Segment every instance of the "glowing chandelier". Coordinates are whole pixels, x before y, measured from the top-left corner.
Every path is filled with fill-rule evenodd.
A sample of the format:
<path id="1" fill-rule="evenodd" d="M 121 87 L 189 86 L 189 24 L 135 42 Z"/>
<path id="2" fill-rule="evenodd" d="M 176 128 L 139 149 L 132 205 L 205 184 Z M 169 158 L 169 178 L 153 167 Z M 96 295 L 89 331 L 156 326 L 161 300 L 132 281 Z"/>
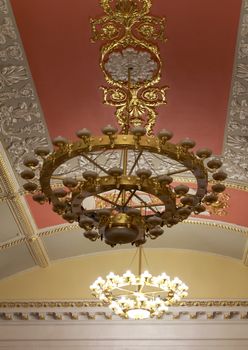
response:
<path id="1" fill-rule="evenodd" d="M 149 318 L 159 318 L 167 311 L 169 306 L 179 302 L 180 300 L 188 295 L 187 291 L 188 287 L 177 277 L 171 280 L 169 276 L 164 273 L 158 276 L 153 276 L 147 271 L 141 273 L 142 255 L 142 247 L 139 248 L 139 268 L 138 277 L 129 271 L 121 276 L 111 273 L 107 276 L 105 280 L 100 277 L 91 285 L 92 294 L 103 302 L 108 304 L 111 310 L 120 317 L 139 320 Z"/>
<path id="2" fill-rule="evenodd" d="M 211 152 L 208 148 L 198 150 L 195 155 L 192 151 L 196 142 L 187 138 L 176 144 L 169 142 L 173 135 L 170 131 L 163 129 L 155 137 L 153 130 L 157 115 L 156 107 L 166 103 L 166 87 L 157 87 L 156 84 L 160 81 L 162 65 L 159 48 L 155 41 L 164 40 L 164 19 L 148 15 L 152 0 L 100 0 L 101 5 L 105 13 L 102 18 L 91 20 L 93 33 L 93 41 L 103 40 L 100 65 L 110 88 L 103 88 L 105 103 L 116 108 L 116 116 L 121 129 L 109 125 L 103 128 L 101 136 L 92 136 L 90 131 L 84 128 L 77 132 L 78 141 L 70 142 L 63 137 L 58 137 L 52 141 L 55 148 L 52 154 L 48 148 L 37 148 L 34 155 L 29 156 L 24 160 L 25 169 L 20 175 L 27 181 L 23 188 L 33 194 L 33 200 L 41 204 L 48 202 L 52 204 L 53 211 L 57 213 L 70 223 L 78 222 L 80 227 L 84 229 L 84 236 L 93 241 L 100 238 L 110 245 L 130 243 L 138 246 L 146 242 L 147 238 L 155 239 L 163 234 L 163 226 L 171 227 L 186 219 L 192 214 L 198 214 L 205 211 L 205 205 L 210 205 L 218 200 L 218 194 L 224 191 L 225 187 L 221 182 L 226 179 L 226 174 L 219 169 L 222 164 L 219 159 L 211 158 Z M 182 174 L 194 176 L 196 183 L 194 190 L 177 182 L 175 176 Z M 208 192 L 208 173 L 213 184 Z"/>

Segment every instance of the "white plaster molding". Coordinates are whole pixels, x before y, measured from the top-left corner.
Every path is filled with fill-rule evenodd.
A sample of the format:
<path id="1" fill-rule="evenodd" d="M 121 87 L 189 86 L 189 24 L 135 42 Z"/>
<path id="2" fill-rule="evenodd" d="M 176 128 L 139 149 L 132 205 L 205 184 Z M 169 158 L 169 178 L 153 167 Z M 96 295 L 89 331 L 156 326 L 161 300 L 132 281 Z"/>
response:
<path id="1" fill-rule="evenodd" d="M 99 301 L 86 300 L 84 301 L 55 301 L 7 302 L 0 302 L 0 323 L 6 321 L 13 321 L 17 322 L 24 321 L 31 321 L 28 323 L 33 323 L 37 321 L 55 322 L 59 321 L 64 322 L 78 321 L 79 323 L 89 320 L 97 322 L 103 322 L 110 320 L 115 323 L 122 322 L 133 324 L 133 321 L 127 320 L 123 320 L 112 312 L 107 306 L 103 306 Z M 168 311 L 158 320 L 152 320 L 144 321 L 144 324 L 156 322 L 161 322 L 163 323 L 175 321 L 190 322 L 197 320 L 201 322 L 208 322 L 212 320 L 219 322 L 246 322 L 248 326 L 248 300 L 186 300 L 177 306 L 170 307 Z"/>
<path id="2" fill-rule="evenodd" d="M 122 320 L 116 316 L 112 317 L 107 307 L 93 306 L 93 302 L 47 302 L 13 303 L 0 304 L 0 349 L 33 349 L 37 350 L 46 349 L 114 349 L 128 350 L 153 349 L 208 350 L 212 349 L 239 350 L 245 350 L 248 346 L 248 301 L 201 301 L 186 302 L 186 306 L 182 306 L 170 308 L 170 313 L 159 320 L 134 321 Z"/>
<path id="3" fill-rule="evenodd" d="M 248 179 L 248 100 L 248 0 L 243 0 L 236 52 L 236 57 L 234 67 L 234 73 L 229 104 L 228 121 L 225 138 L 223 152 L 225 168 L 228 174 L 228 179 L 238 183 L 247 183 Z"/>
<path id="4" fill-rule="evenodd" d="M 0 138 L 11 164 L 17 175 L 21 171 L 23 159 L 28 153 L 32 153 L 36 147 L 50 145 L 50 142 L 44 118 L 35 89 L 31 74 L 19 34 L 12 11 L 10 1 L 8 0 L 1 0 L 0 3 L 0 94 Z"/>

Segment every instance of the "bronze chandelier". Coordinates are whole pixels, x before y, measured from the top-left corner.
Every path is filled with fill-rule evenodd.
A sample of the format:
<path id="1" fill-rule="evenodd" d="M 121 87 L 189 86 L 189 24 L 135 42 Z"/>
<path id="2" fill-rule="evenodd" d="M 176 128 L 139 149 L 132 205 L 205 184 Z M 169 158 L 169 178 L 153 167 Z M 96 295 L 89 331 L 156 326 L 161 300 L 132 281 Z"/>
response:
<path id="1" fill-rule="evenodd" d="M 109 125 L 103 128 L 101 136 L 93 136 L 86 127 L 77 132 L 78 141 L 70 142 L 62 136 L 53 140 L 54 150 L 39 148 L 34 151 L 35 155 L 30 155 L 24 160 L 25 169 L 20 175 L 27 181 L 23 188 L 33 194 L 33 200 L 41 204 L 48 202 L 52 204 L 52 209 L 70 223 L 77 222 L 84 231 L 85 237 L 93 241 L 100 238 L 110 245 L 131 243 L 139 246 L 145 243 L 148 237 L 154 239 L 162 235 L 164 226 L 171 227 L 188 218 L 192 213 L 199 214 L 205 211 L 204 204 L 209 205 L 218 200 L 218 194 L 226 190 L 223 183 L 227 176 L 220 168 L 222 164 L 219 159 L 210 158 L 212 153 L 209 149 L 201 149 L 194 153 L 195 142 L 187 138 L 176 144 L 169 141 L 174 135 L 163 128 L 155 137 L 153 130 L 157 116 L 156 106 L 166 103 L 166 87 L 158 87 L 156 83 L 160 82 L 162 64 L 157 40 L 165 40 L 164 33 L 165 19 L 149 15 L 152 0 L 100 0 L 105 15 L 98 19 L 91 20 L 94 41 L 99 40 L 103 41 L 100 64 L 109 87 L 103 88 L 104 102 L 116 108 L 116 117 L 121 129 Z M 196 189 L 191 189 L 183 184 L 177 183 L 176 176 L 182 174 L 195 176 Z M 82 164 L 75 171 L 75 163 Z"/>

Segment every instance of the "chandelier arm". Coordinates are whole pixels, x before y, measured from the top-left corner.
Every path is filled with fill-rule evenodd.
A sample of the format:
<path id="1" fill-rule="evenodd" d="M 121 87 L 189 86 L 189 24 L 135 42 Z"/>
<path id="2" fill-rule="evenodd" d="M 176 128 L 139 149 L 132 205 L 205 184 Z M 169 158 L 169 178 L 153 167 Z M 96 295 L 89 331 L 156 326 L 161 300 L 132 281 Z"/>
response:
<path id="1" fill-rule="evenodd" d="M 107 168 L 107 165 L 111 159 L 111 156 L 114 154 L 115 150 L 113 150 L 106 156 L 108 157 L 106 161 L 105 160 L 105 165 Z M 100 156 L 101 155 L 105 152 L 107 151 L 105 150 L 102 152 L 101 152 Z M 96 159 L 99 157 L 97 157 L 93 160 L 96 161 Z"/>
<path id="2" fill-rule="evenodd" d="M 164 203 L 160 203 L 162 204 L 155 204 L 147 206 L 148 205 L 144 206 L 145 205 L 141 206 L 132 206 L 132 208 L 137 209 L 145 209 L 149 207 L 149 208 L 154 207 L 152 208 L 157 207 L 165 206 L 164 205 Z"/>
<path id="3" fill-rule="evenodd" d="M 96 162 L 94 161 L 96 160 L 94 160 L 89 157 L 84 153 L 82 153 L 82 156 L 97 167 L 101 170 L 106 174 L 109 175 L 108 171 Z"/>
<path id="4" fill-rule="evenodd" d="M 158 174 L 154 168 L 153 165 L 152 166 L 143 154 L 142 153 L 142 157 L 148 166 L 148 167 L 152 169 L 154 173 L 158 176 Z"/>
<path id="5" fill-rule="evenodd" d="M 169 176 L 181 173 L 189 171 L 189 169 L 185 168 L 180 170 L 179 170 L 167 173 L 166 175 Z"/>
<path id="6" fill-rule="evenodd" d="M 119 206 L 118 203 L 119 200 L 122 194 L 123 190 L 120 190 L 118 195 L 116 199 L 115 200 L 115 206 Z"/>
<path id="7" fill-rule="evenodd" d="M 133 172 L 133 171 L 135 168 L 139 160 L 143 153 L 143 150 L 141 150 L 138 155 L 137 158 L 136 158 L 134 163 L 131 169 L 130 170 L 128 175 L 130 176 Z"/>
<path id="8" fill-rule="evenodd" d="M 124 288 L 117 287 L 114 289 L 126 292 L 128 296 L 129 295 L 132 294 L 132 296 L 135 292 L 124 289 Z"/>
<path id="9" fill-rule="evenodd" d="M 52 174 L 51 179 L 56 180 L 62 180 L 66 177 L 58 175 L 53 175 Z"/>
<path id="10" fill-rule="evenodd" d="M 167 159 L 164 159 L 164 157 L 160 157 L 158 154 L 154 153 L 153 152 L 153 157 L 155 157 L 157 159 L 166 166 L 168 167 L 166 168 L 171 167 L 175 167 L 175 162 L 174 164 Z M 178 170 L 173 171 L 172 170 L 170 174 L 169 171 L 166 175 L 168 176 L 173 175 L 178 173 L 187 171 L 191 171 L 191 169 L 186 169 L 188 168 L 179 169 L 178 167 Z M 184 165 L 180 163 L 177 163 L 177 167 L 180 164 L 182 166 Z"/>
<path id="11" fill-rule="evenodd" d="M 147 204 L 141 197 L 136 194 L 133 195 L 144 204 L 145 204 L 145 207 L 147 207 L 156 214 L 160 213 L 159 212 L 153 209 L 151 206 L 147 205 Z"/>
<path id="12" fill-rule="evenodd" d="M 132 191 L 131 190 L 131 194 L 124 204 L 123 207 L 126 207 L 129 203 L 135 194 L 137 190 L 136 189 Z"/>
<path id="13" fill-rule="evenodd" d="M 95 162 L 101 155 L 103 155 L 106 151 L 106 149 L 105 149 L 97 155 L 94 159 Z"/>
<path id="14" fill-rule="evenodd" d="M 166 291 L 162 289 L 159 289 L 161 290 L 150 292 L 143 292 L 144 295 L 155 294 L 160 294 L 165 293 L 169 294 L 168 293 L 173 291 L 170 290 Z M 151 285 L 150 287 L 158 288 L 157 287 L 157 286 Z M 173 293 L 174 295 L 174 292 Z"/>
<path id="15" fill-rule="evenodd" d="M 119 205 L 118 205 L 114 202 L 106 198 L 101 196 L 102 195 L 96 195 L 94 196 L 112 205 L 116 207 L 118 206 L 119 208 Z"/>
<path id="16" fill-rule="evenodd" d="M 160 291 L 148 292 L 142 292 L 143 295 L 144 293 L 144 295 L 149 297 L 151 294 L 153 296 L 157 294 L 162 294 L 163 292 L 166 293 L 165 291 L 158 290 Z"/>

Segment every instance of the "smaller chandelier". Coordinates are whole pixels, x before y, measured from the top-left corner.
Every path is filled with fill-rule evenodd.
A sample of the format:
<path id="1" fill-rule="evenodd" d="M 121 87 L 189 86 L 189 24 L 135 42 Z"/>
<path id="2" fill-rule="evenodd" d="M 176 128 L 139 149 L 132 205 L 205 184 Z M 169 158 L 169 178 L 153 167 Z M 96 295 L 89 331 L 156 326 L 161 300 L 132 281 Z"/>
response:
<path id="1" fill-rule="evenodd" d="M 93 295 L 105 303 L 109 304 L 110 309 L 116 314 L 122 318 L 140 320 L 150 318 L 160 318 L 168 309 L 168 307 L 177 303 L 183 298 L 188 296 L 188 287 L 177 277 L 171 280 L 169 276 L 165 273 L 157 276 L 153 276 L 147 271 L 140 273 L 141 268 L 139 268 L 139 273 L 136 277 L 132 272 L 128 271 L 121 276 L 117 275 L 112 272 L 106 276 L 106 280 L 100 277 L 90 286 Z M 141 248 L 139 248 L 139 258 L 140 262 L 139 266 L 141 266 Z"/>

